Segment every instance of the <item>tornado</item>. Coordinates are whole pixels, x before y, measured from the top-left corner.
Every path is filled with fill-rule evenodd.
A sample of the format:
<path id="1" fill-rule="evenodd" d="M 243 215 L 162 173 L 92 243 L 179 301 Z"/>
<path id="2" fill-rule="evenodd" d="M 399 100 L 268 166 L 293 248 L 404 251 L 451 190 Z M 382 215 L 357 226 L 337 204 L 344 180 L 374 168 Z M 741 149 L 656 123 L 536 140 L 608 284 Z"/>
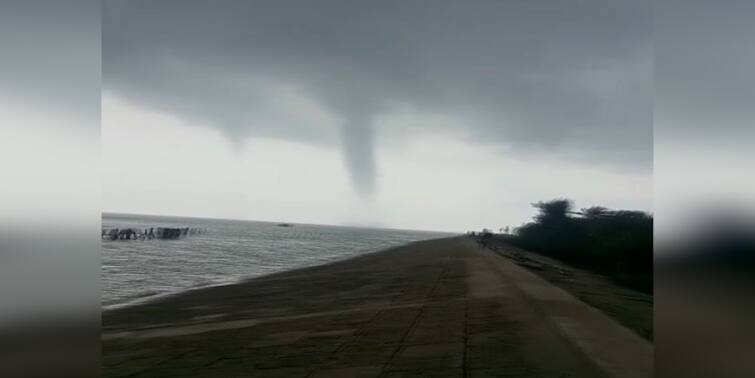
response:
<path id="1" fill-rule="evenodd" d="M 349 175 L 354 191 L 363 199 L 370 199 L 374 194 L 376 190 L 376 179 L 377 171 L 375 159 L 374 136 L 374 129 L 370 115 L 350 115 L 343 123 L 341 127 L 342 149 L 343 159 L 345 167 Z"/>

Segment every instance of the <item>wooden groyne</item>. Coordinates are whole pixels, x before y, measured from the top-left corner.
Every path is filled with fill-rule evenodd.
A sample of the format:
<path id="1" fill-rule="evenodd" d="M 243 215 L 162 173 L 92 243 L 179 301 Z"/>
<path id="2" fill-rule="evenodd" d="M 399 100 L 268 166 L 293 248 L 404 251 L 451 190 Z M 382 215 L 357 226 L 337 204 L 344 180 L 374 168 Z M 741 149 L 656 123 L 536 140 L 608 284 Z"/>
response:
<path id="1" fill-rule="evenodd" d="M 192 227 L 151 227 L 147 228 L 102 228 L 101 238 L 104 240 L 139 240 L 162 239 L 166 240 L 177 239 L 191 235 L 203 233 L 204 229 Z"/>

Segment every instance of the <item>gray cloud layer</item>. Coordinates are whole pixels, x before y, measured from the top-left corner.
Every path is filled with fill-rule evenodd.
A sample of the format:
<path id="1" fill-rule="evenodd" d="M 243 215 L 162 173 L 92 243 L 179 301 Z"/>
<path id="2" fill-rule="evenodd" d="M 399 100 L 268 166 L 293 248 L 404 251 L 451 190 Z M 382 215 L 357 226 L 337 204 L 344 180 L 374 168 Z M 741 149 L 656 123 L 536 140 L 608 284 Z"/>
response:
<path id="1" fill-rule="evenodd" d="M 676 140 L 699 139 L 710 142 L 710 138 L 724 139 L 731 143 L 739 140 L 750 146 L 750 139 L 744 138 L 741 132 L 752 132 L 752 121 L 755 116 L 755 76 L 751 73 L 755 64 L 755 46 L 752 41 L 755 30 L 753 19 L 755 12 L 755 2 L 744 0 L 701 1 L 697 0 L 663 0 L 657 2 L 655 9 L 657 21 L 655 43 L 658 52 L 656 56 L 656 94 L 657 98 L 656 131 Z M 733 137 L 734 133 L 741 137 Z"/>
<path id="2" fill-rule="evenodd" d="M 32 108 L 39 107 L 42 113 L 52 112 L 77 121 L 71 123 L 77 133 L 99 133 L 100 77 L 100 2 L 95 0 L 55 1 L 33 0 L 4 0 L 0 5 L 0 48 L 2 52 L 2 61 L 0 65 L 0 97 L 9 98 L 18 103 L 25 104 Z"/>
<path id="3" fill-rule="evenodd" d="M 367 195 L 375 188 L 375 118 L 405 104 L 424 112 L 449 114 L 463 120 L 465 131 L 480 142 L 498 144 L 516 152 L 534 148 L 562 157 L 633 169 L 649 169 L 652 157 L 652 11 L 650 2 L 633 0 L 537 1 L 530 0 L 488 1 L 278 1 L 110 1 L 105 2 L 103 22 L 103 78 L 106 88 L 133 102 L 216 127 L 231 137 L 276 137 L 316 143 L 342 143 L 343 158 L 358 192 Z M 301 122 L 292 122 L 272 105 L 272 98 L 280 86 L 292 86 L 337 118 L 341 132 L 338 142 Z"/>

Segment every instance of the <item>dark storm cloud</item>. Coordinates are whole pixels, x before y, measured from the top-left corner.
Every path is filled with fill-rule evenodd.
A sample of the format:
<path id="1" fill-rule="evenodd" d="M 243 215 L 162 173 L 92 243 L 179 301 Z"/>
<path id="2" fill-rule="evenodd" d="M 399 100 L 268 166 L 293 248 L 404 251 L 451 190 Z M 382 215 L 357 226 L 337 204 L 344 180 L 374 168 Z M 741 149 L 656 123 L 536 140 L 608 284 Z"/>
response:
<path id="1" fill-rule="evenodd" d="M 442 113 L 461 119 L 469 136 L 483 143 L 499 144 L 510 150 L 536 150 L 578 160 L 598 160 L 600 164 L 647 169 L 652 156 L 652 86 L 651 5 L 645 1 L 557 1 L 314 1 L 129 1 L 106 1 L 103 20 L 103 74 L 106 88 L 130 101 L 217 127 L 233 138 L 261 136 L 303 140 L 313 143 L 333 143 L 302 123 L 286 121 L 269 102 L 281 85 L 298 90 L 340 120 L 342 151 L 356 188 L 366 195 L 373 189 L 376 169 L 374 159 L 375 117 L 391 113 L 398 106 L 408 106 L 429 114 Z"/>
<path id="2" fill-rule="evenodd" d="M 735 143 L 732 133 L 752 133 L 752 121 L 755 117 L 755 76 L 751 73 L 755 64 L 755 45 L 752 37 L 755 33 L 753 18 L 755 14 L 755 2 L 744 0 L 703 1 L 697 0 L 659 0 L 656 5 L 657 87 L 657 131 L 675 139 L 724 138 Z M 744 142 L 749 144 L 749 139 L 740 138 Z"/>
<path id="3" fill-rule="evenodd" d="M 51 111 L 75 120 L 77 131 L 93 132 L 99 130 L 100 84 L 100 2 L 96 0 L 51 1 L 47 0 L 4 0 L 0 5 L 0 52 L 2 56 L 0 63 L 0 95 L 32 108 L 38 108 L 44 113 Z"/>

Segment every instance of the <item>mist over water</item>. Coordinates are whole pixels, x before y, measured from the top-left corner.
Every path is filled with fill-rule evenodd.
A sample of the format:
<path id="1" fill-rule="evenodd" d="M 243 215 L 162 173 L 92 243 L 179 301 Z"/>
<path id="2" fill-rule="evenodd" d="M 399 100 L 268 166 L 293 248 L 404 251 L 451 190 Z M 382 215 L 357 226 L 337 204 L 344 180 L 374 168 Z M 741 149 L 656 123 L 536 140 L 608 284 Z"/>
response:
<path id="1" fill-rule="evenodd" d="M 107 214 L 103 215 L 102 226 L 107 228 L 189 227 L 204 228 L 203 233 L 175 240 L 132 240 L 102 241 L 102 305 L 107 306 L 118 305 L 153 296 L 173 293 L 204 286 L 235 282 L 242 279 L 330 262 L 415 241 L 446 236 L 451 234 L 433 232 L 295 224 L 293 227 L 281 227 L 276 223 L 192 218 Z"/>

